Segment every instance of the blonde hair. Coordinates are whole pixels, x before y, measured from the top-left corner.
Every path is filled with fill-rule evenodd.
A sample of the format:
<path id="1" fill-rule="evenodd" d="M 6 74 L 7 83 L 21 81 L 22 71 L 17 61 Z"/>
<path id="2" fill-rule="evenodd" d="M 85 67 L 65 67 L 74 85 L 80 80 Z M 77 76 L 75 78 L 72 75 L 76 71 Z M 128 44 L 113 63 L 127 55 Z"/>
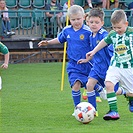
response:
<path id="1" fill-rule="evenodd" d="M 85 15 L 84 10 L 81 6 L 77 5 L 75 5 L 71 6 L 68 10 L 67 15 L 68 13 L 68 17 L 72 16 L 71 15 L 80 13 L 84 16 Z"/>
<path id="2" fill-rule="evenodd" d="M 127 22 L 127 18 L 126 13 L 122 10 L 115 10 L 112 14 L 111 19 L 111 23 L 115 24 L 121 22 L 119 21 Z"/>

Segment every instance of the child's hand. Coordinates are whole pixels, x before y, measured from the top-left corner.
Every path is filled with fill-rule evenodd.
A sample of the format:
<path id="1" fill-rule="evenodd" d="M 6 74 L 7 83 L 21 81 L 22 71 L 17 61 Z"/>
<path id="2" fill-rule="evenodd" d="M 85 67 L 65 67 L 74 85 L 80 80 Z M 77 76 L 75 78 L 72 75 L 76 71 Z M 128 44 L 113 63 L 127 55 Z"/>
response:
<path id="1" fill-rule="evenodd" d="M 89 61 L 86 59 L 81 59 L 77 61 L 77 64 L 87 63 Z"/>
<path id="2" fill-rule="evenodd" d="M 8 68 L 8 64 L 5 63 L 1 65 L 1 68 L 6 69 Z"/>
<path id="3" fill-rule="evenodd" d="M 38 47 L 44 46 L 48 45 L 48 41 L 46 40 L 44 41 L 42 41 L 38 43 Z"/>
<path id="4" fill-rule="evenodd" d="M 78 60 L 77 64 L 86 63 L 90 61 L 93 57 L 94 53 L 91 51 L 86 54 L 86 59 L 82 59 Z"/>
<path id="5" fill-rule="evenodd" d="M 91 51 L 86 54 L 86 59 L 88 59 L 88 61 L 92 59 L 94 55 L 93 51 Z"/>

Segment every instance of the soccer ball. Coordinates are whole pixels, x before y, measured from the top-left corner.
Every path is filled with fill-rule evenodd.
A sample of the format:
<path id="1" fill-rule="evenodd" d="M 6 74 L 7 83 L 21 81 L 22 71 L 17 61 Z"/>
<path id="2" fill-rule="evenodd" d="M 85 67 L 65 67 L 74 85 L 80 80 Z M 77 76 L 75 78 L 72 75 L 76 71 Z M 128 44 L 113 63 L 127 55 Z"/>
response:
<path id="1" fill-rule="evenodd" d="M 94 118 L 96 112 L 94 107 L 92 106 L 93 105 L 87 102 L 82 102 L 80 103 L 76 106 L 74 111 L 75 117 L 78 121 L 84 124 L 86 124 L 92 121 Z"/>

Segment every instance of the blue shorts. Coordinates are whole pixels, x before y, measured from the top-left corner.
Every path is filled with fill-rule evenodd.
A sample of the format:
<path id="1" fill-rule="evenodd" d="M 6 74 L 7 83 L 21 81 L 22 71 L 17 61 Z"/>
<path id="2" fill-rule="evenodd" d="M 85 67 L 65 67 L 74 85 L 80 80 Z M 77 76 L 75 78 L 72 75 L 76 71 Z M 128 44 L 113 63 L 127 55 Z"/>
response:
<path id="1" fill-rule="evenodd" d="M 93 70 L 95 69 L 92 69 L 89 75 L 89 77 L 93 78 L 97 80 L 99 85 L 102 85 L 100 86 L 105 87 L 104 81 L 106 80 L 101 78 L 100 77 L 97 73 L 97 72 Z"/>
<path id="2" fill-rule="evenodd" d="M 100 78 L 96 72 L 97 71 L 91 70 L 91 73 L 90 71 L 89 77 L 93 78 L 97 80 L 99 85 L 101 85 L 104 89 L 105 85 L 105 82 L 104 84 L 105 79 Z M 119 83 L 117 83 L 114 88 L 114 90 L 116 93 L 119 87 Z"/>
<path id="3" fill-rule="evenodd" d="M 68 77 L 71 88 L 75 83 L 76 81 L 80 81 L 81 83 L 81 89 L 82 87 L 86 88 L 86 84 L 88 80 L 88 76 L 90 72 L 92 66 L 90 65 L 92 64 L 86 63 L 81 64 L 77 64 L 77 62 L 76 62 L 72 61 L 74 62 L 68 62 L 67 69 Z"/>

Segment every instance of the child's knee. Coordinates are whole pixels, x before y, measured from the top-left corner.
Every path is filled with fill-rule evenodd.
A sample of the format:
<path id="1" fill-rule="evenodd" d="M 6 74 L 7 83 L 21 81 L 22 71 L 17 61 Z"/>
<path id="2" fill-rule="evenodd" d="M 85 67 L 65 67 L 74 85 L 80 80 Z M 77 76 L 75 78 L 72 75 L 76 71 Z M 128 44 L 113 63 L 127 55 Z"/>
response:
<path id="1" fill-rule="evenodd" d="M 126 95 L 129 97 L 133 97 L 133 93 L 127 93 Z"/>
<path id="2" fill-rule="evenodd" d="M 108 81 L 107 80 L 105 84 L 107 92 L 113 92 L 114 90 L 114 84 L 112 82 Z"/>

